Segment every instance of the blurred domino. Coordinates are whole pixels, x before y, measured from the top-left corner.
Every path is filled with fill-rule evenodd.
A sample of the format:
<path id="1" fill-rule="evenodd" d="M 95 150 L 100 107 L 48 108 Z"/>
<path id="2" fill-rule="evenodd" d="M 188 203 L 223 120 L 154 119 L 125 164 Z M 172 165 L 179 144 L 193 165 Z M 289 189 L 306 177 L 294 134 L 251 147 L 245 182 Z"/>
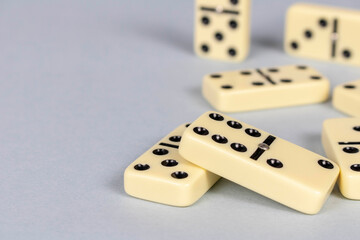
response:
<path id="1" fill-rule="evenodd" d="M 251 0 L 195 0 L 195 22 L 194 49 L 197 55 L 206 58 L 231 61 L 241 61 L 245 59 L 248 54 L 250 46 L 250 10 Z"/>
<path id="2" fill-rule="evenodd" d="M 125 170 L 124 177 L 124 181 L 125 191 L 130 195 L 139 198 L 160 203 L 176 206 L 189 206 L 198 200 L 220 177 L 203 169 L 187 161 L 180 156 L 178 152 L 178 146 L 181 140 L 183 133 L 188 125 L 185 124 L 177 128 L 137 159 Z"/>
<path id="3" fill-rule="evenodd" d="M 305 57 L 342 63 L 353 64 L 360 65 L 360 11 L 327 6 L 303 3 L 297 3 L 289 8 L 287 15 L 285 34 L 285 51 L 289 54 L 301 57 Z"/>
<path id="4" fill-rule="evenodd" d="M 360 152 L 359 154 L 360 146 L 360 118 L 345 118 L 343 119 L 329 119 L 324 122 L 322 139 L 324 148 L 328 157 L 337 162 L 341 170 L 338 183 L 341 193 L 346 197 L 352 199 L 360 200 Z"/>
<path id="5" fill-rule="evenodd" d="M 328 99 L 330 85 L 328 79 L 316 70 L 307 66 L 299 66 L 292 65 L 278 67 L 216 73 L 204 77 L 202 88 L 203 95 L 208 102 L 217 110 L 225 112 L 231 112 L 246 111 L 298 105 L 322 102 Z"/>
<path id="6" fill-rule="evenodd" d="M 180 155 L 197 165 L 278 202 L 302 212 L 313 215 L 319 211 L 331 192 L 338 176 L 339 169 L 336 164 L 323 157 L 268 133 L 221 114 L 212 112 L 207 112 L 194 121 L 184 134 L 179 149 Z"/>
<path id="7" fill-rule="evenodd" d="M 337 109 L 349 115 L 353 116 L 360 117 L 360 80 L 344 84 L 338 86 L 334 89 L 333 98 L 333 106 Z"/>

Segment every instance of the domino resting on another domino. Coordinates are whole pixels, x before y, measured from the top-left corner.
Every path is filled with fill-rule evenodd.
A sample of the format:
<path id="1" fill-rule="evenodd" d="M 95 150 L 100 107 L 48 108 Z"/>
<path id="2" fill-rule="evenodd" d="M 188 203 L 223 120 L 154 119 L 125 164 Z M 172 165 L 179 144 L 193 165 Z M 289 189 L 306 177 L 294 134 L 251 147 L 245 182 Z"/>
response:
<path id="1" fill-rule="evenodd" d="M 327 155 L 331 159 L 337 162 L 340 168 L 340 173 L 338 181 L 339 188 L 342 194 L 346 197 L 352 199 L 360 200 L 360 128 L 360 118 L 344 118 L 340 119 L 329 119 L 324 122 L 323 127 L 322 142 Z"/>
<path id="2" fill-rule="evenodd" d="M 182 139 L 179 150 L 180 155 L 191 162 L 208 170 L 287 206 L 308 214 L 314 214 L 319 211 L 331 192 L 338 176 L 339 168 L 335 163 L 319 155 L 252 126 L 215 112 L 207 112 L 194 121 L 184 133 Z"/>
<path id="3" fill-rule="evenodd" d="M 224 72 L 211 74 L 204 77 L 202 88 L 202 93 L 205 98 L 215 109 L 225 112 L 231 112 L 246 111 L 306 104 L 322 102 L 328 99 L 330 86 L 328 79 L 316 70 L 307 66 L 300 66 L 291 65 L 277 67 L 248 70 Z"/>
<path id="4" fill-rule="evenodd" d="M 230 61 L 242 61 L 247 57 L 250 46 L 250 10 L 251 0 L 195 0 L 195 19 L 194 50 L 197 55 L 206 58 Z"/>
<path id="5" fill-rule="evenodd" d="M 341 111 L 349 115 L 357 117 L 360 117 L 360 80 L 356 80 L 358 81 L 351 82 L 338 86 L 334 89 L 333 98 L 333 106 L 340 111 Z"/>
<path id="6" fill-rule="evenodd" d="M 220 177 L 199 167 L 187 161 L 180 156 L 178 152 L 178 148 L 184 131 L 189 124 L 184 124 L 177 128 L 128 166 L 124 174 L 124 183 L 125 191 L 130 195 L 139 198 L 155 202 L 176 206 L 189 206 L 198 200 Z"/>
<path id="7" fill-rule="evenodd" d="M 321 60 L 334 61 L 332 62 L 360 65 L 360 11 L 327 6 L 303 3 L 297 3 L 290 7 L 287 14 L 284 46 L 287 53 L 295 56 L 312 58 Z"/>

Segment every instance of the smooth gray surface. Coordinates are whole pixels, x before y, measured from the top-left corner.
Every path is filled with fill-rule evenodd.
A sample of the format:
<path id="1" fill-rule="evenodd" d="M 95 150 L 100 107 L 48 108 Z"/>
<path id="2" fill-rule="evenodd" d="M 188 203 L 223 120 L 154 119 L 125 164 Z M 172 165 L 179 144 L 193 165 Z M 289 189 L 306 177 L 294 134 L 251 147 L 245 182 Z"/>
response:
<path id="1" fill-rule="evenodd" d="M 345 239 L 358 238 L 360 207 L 359 202 L 344 199 L 336 188 L 319 214 L 314 216 L 304 215 L 228 181 L 222 179 L 193 206 L 186 208 L 170 207 L 133 198 L 126 195 L 123 188 L 123 173 L 126 167 L 141 154 L 178 125 L 190 121 L 211 108 L 199 93 L 203 74 L 220 71 L 292 64 L 310 64 L 331 78 L 332 88 L 340 83 L 360 78 L 360 68 L 290 57 L 282 51 L 282 41 L 285 10 L 293 1 L 276 1 L 254 0 L 252 12 L 252 46 L 249 58 L 244 63 L 226 63 L 199 59 L 192 53 L 193 21 L 193 1 L 104 0 L 100 1 L 4 1 L 0 1 L 0 181 L 0 239 L 291 239 Z M 345 116 L 334 110 L 329 102 L 324 104 L 234 114 L 230 115 L 323 155 L 320 139 L 323 119 Z M 315 1 L 360 9 L 360 2 L 351 0 L 335 1 Z"/>

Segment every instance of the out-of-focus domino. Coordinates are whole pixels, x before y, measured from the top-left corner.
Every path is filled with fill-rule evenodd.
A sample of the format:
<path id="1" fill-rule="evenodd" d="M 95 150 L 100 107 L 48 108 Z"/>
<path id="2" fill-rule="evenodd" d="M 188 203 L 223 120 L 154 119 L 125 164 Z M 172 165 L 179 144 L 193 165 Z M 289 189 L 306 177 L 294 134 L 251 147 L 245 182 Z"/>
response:
<path id="1" fill-rule="evenodd" d="M 216 73 L 205 76 L 203 81 L 202 90 L 203 95 L 208 102 L 216 109 L 223 112 L 234 112 L 255 110 L 290 106 L 315 103 L 322 102 L 328 99 L 330 86 L 328 79 L 316 70 L 307 66 L 299 66 L 292 65 L 277 67 Z"/>
<path id="2" fill-rule="evenodd" d="M 334 89 L 333 98 L 333 106 L 340 111 L 341 111 L 349 115 L 357 117 L 360 117 L 360 80 L 344 84 L 338 86 Z"/>
<path id="3" fill-rule="evenodd" d="M 180 155 L 197 165 L 274 200 L 287 206 L 308 214 L 314 214 L 318 212 L 331 192 L 338 176 L 339 168 L 335 163 L 321 156 L 254 127 L 221 114 L 213 112 L 207 112 L 194 121 L 184 134 L 179 149 Z"/>
<path id="4" fill-rule="evenodd" d="M 337 162 L 340 168 L 340 173 L 338 183 L 341 193 L 347 198 L 360 200 L 360 124 L 360 118 L 345 118 L 341 119 L 329 119 L 324 122 L 323 127 L 322 142 L 327 155 L 331 159 Z"/>
<path id="5" fill-rule="evenodd" d="M 189 206 L 198 200 L 220 177 L 199 167 L 187 161 L 179 155 L 178 150 L 179 144 L 182 138 L 182 135 L 188 125 L 183 124 L 177 128 L 128 166 L 124 174 L 124 183 L 125 191 L 130 195 L 139 198 L 155 202 L 176 206 Z"/>
<path id="6" fill-rule="evenodd" d="M 195 0 L 195 18 L 194 49 L 197 55 L 206 58 L 230 61 L 242 61 L 247 57 L 250 46 L 250 10 L 251 0 Z"/>
<path id="7" fill-rule="evenodd" d="M 287 14 L 284 45 L 286 53 L 296 56 L 305 57 L 342 63 L 360 65 L 360 11 L 349 9 L 304 3 L 297 3 L 290 7 Z"/>

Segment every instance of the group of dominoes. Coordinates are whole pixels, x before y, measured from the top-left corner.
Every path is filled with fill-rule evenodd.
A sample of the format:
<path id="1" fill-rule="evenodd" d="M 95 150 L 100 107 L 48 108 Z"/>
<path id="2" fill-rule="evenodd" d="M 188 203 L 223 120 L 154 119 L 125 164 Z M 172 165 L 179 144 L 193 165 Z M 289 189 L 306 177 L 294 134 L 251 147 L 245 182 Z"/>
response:
<path id="1" fill-rule="evenodd" d="M 125 191 L 132 196 L 151 201 L 174 206 L 189 206 L 198 200 L 221 177 L 225 178 L 298 211 L 309 214 L 316 214 L 322 207 L 337 181 L 341 192 L 347 198 L 360 201 L 360 81 L 355 81 L 335 87 L 333 95 L 333 106 L 353 118 L 329 119 L 323 123 L 322 142 L 328 158 L 319 155 L 252 126 L 214 111 L 205 113 L 190 124 L 181 125 L 142 155 L 125 170 L 124 179 Z M 286 66 L 226 72 L 210 74 L 204 77 L 202 90 L 204 98 L 216 109 L 222 112 L 237 112 L 324 102 L 329 98 L 330 82 L 326 77 L 310 66 Z M 286 24 L 285 51 L 294 55 L 338 62 L 360 65 L 360 33 L 356 32 L 360 25 L 360 12 L 351 10 L 302 3 L 291 6 L 288 11 Z M 249 47 L 250 0 L 196 0 L 195 9 L 195 51 L 199 56 L 221 60 L 241 61 L 247 56 Z"/>

